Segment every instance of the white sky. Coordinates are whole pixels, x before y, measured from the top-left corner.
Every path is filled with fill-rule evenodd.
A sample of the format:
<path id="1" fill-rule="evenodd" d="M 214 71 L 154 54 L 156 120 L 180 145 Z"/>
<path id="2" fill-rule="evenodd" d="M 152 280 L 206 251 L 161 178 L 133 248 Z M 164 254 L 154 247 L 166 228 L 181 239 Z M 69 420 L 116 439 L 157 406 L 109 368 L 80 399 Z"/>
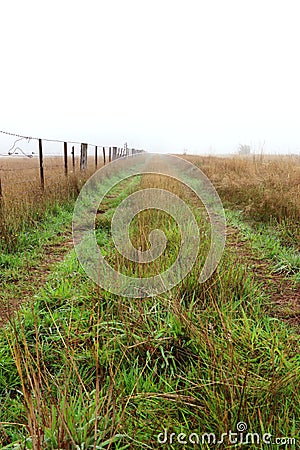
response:
<path id="1" fill-rule="evenodd" d="M 0 16 L 1 67 L 0 74 L 0 129 L 32 136 L 76 140 L 98 144 L 122 146 L 125 141 L 132 147 L 161 152 L 182 152 L 185 147 L 190 153 L 236 152 L 238 144 L 250 144 L 258 152 L 264 143 L 265 152 L 300 152 L 299 119 L 300 97 L 300 64 L 299 55 L 300 33 L 300 2 L 289 0 L 196 0 L 154 0 L 56 1 L 1 1 Z M 0 146 L 4 141 L 0 134 Z"/>

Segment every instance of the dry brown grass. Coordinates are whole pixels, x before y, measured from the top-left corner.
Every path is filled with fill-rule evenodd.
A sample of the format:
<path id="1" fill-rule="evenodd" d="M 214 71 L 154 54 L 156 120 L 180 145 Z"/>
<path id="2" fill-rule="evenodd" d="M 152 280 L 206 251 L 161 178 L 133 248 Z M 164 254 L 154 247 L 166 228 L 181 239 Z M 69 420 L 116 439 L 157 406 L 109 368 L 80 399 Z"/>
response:
<path id="1" fill-rule="evenodd" d="M 227 158 L 186 156 L 185 158 L 201 168 L 214 184 L 223 202 L 242 210 L 245 217 L 264 222 L 274 221 L 280 223 L 286 222 L 291 227 L 296 227 L 299 231 L 300 213 L 300 156 L 284 156 L 280 157 L 259 155 L 251 157 L 242 157 L 238 156 Z"/>
<path id="2" fill-rule="evenodd" d="M 34 224 L 41 219 L 48 208 L 52 208 L 61 203 L 68 202 L 77 195 L 82 185 L 95 169 L 93 160 L 88 161 L 88 168 L 86 172 L 80 172 L 78 157 L 75 161 L 75 170 L 73 170 L 71 158 L 68 162 L 69 169 L 68 176 L 65 175 L 64 170 L 63 158 L 59 157 L 48 157 L 44 158 L 44 176 L 45 182 L 44 191 L 41 187 L 39 168 L 39 162 L 37 158 L 28 158 L 24 157 L 15 158 L 9 157 L 0 159 L 0 174 L 2 189 L 2 198 L 0 204 L 0 231 L 2 244 L 12 250 L 16 244 L 18 235 L 28 227 Z M 98 168 L 103 164 L 99 161 Z"/>
<path id="3" fill-rule="evenodd" d="M 229 158 L 217 157 L 183 156 L 188 160 L 199 166 L 214 184 L 224 204 L 242 210 L 245 217 L 268 223 L 274 221 L 285 226 L 286 230 L 293 236 L 298 236 L 300 232 L 300 156 L 283 157 L 255 155 L 251 157 L 234 156 Z M 54 205 L 58 202 L 65 202 L 77 195 L 82 184 L 94 169 L 94 162 L 92 157 L 88 164 L 89 168 L 86 173 L 80 173 L 78 157 L 73 172 L 71 160 L 69 160 L 69 174 L 67 178 L 64 173 L 63 158 L 59 157 L 44 158 L 45 190 L 41 189 L 39 177 L 39 167 L 37 158 L 0 158 L 0 173 L 3 195 L 0 222 L 2 240 L 10 244 L 21 230 L 40 219 L 49 205 Z"/>

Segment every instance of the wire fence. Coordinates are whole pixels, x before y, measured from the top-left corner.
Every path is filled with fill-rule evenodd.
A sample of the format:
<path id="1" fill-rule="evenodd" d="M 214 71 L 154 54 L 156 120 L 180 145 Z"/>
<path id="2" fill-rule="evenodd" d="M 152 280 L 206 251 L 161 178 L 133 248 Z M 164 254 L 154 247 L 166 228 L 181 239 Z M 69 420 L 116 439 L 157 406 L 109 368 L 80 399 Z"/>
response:
<path id="1" fill-rule="evenodd" d="M 132 156 L 145 150 L 129 148 L 126 142 L 123 147 L 113 146 L 101 146 L 83 142 L 44 138 L 40 138 L 18 134 L 0 130 L 0 136 L 6 137 L 6 141 L 10 141 L 8 145 L 0 142 L 0 198 L 2 198 L 7 187 L 15 185 L 29 184 L 38 181 L 43 192 L 45 188 L 45 184 L 53 181 L 58 182 L 60 174 L 66 177 L 72 174 L 73 176 L 82 172 L 97 170 L 97 168 L 119 158 Z M 7 149 L 3 151 L 2 147 Z"/>

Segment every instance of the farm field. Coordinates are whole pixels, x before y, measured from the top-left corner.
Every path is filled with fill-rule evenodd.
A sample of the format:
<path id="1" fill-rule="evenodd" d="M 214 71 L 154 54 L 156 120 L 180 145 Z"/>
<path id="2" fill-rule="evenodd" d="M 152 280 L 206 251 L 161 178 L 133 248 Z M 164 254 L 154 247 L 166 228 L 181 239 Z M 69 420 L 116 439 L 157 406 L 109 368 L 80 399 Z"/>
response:
<path id="1" fill-rule="evenodd" d="M 73 168 L 71 157 L 68 161 L 69 170 L 67 178 L 65 175 L 63 158 L 55 156 L 49 156 L 44 158 L 43 166 L 44 172 L 44 191 L 41 187 L 38 158 L 31 158 L 25 157 L 17 158 L 9 157 L 0 159 L 0 169 L 2 200 L 1 205 L 1 214 L 0 219 L 2 244 L 5 243 L 7 249 L 11 250 L 20 244 L 19 236 L 25 231 L 25 228 L 33 226 L 43 218 L 48 211 L 55 209 L 58 205 L 71 202 L 78 193 L 81 187 L 95 169 L 93 158 L 90 157 L 85 172 L 80 172 L 79 167 L 79 158 L 75 157 L 75 165 Z M 101 159 L 98 163 L 98 168 L 104 164 Z"/>
<path id="2" fill-rule="evenodd" d="M 162 211 L 148 210 L 141 213 L 131 223 L 131 241 L 137 249 L 148 250 L 148 235 L 154 228 L 162 229 L 168 239 L 167 253 L 156 265 L 128 262 L 116 251 L 110 231 L 112 217 L 118 205 L 132 193 L 151 187 L 169 190 L 180 197 L 193 211 L 201 236 L 199 257 L 188 275 L 171 290 L 151 298 L 131 299 L 109 293 L 92 282 L 79 263 L 73 247 L 71 227 L 74 204 L 81 187 L 94 170 L 82 175 L 77 172 L 65 177 L 62 167 L 55 158 L 46 162 L 56 183 L 46 183 L 44 193 L 40 187 L 38 169 L 29 158 L 21 170 L 17 160 L 5 162 L 6 175 L 2 179 L 0 264 L 1 278 L 0 303 L 0 446 L 4 449 L 57 449 L 228 448 L 245 443 L 247 432 L 252 433 L 246 448 L 298 448 L 300 438 L 300 156 L 276 157 L 259 155 L 227 158 L 191 156 L 180 156 L 199 167 L 213 183 L 222 201 L 226 216 L 226 245 L 221 261 L 212 277 L 200 285 L 198 279 L 210 241 L 210 226 L 203 206 L 191 191 L 175 180 L 158 174 L 136 176 L 116 186 L 102 202 L 96 217 L 96 238 L 102 252 L 113 267 L 136 276 L 147 277 L 168 267 L 173 263 L 180 246 L 180 234 L 175 221 Z M 236 442 L 228 441 L 230 432 L 238 433 Z M 159 172 L 161 160 L 157 157 L 155 169 Z"/>

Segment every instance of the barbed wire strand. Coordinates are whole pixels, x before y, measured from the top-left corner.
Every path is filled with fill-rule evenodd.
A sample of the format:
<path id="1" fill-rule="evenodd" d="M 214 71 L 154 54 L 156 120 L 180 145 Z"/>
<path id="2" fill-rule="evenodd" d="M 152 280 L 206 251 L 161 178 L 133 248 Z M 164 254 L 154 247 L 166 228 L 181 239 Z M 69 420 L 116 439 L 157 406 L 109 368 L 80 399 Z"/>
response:
<path id="1" fill-rule="evenodd" d="M 3 134 L 15 137 L 22 139 L 25 139 L 29 141 L 32 140 L 37 140 L 42 139 L 43 141 L 50 142 L 62 143 L 66 142 L 70 144 L 80 145 L 83 143 L 78 141 L 61 140 L 57 139 L 41 138 L 29 136 L 22 135 L 15 133 L 8 132 L 6 131 L 0 130 L 0 133 Z M 86 144 L 94 147 L 96 146 L 100 147 L 104 147 L 102 146 L 88 143 Z"/>
<path id="2" fill-rule="evenodd" d="M 13 133 L 2 130 L 0 130 L 0 134 L 16 138 L 13 144 L 8 151 L 7 154 L 0 154 L 0 156 L 8 157 L 15 156 L 13 157 L 20 156 L 17 152 L 21 152 L 23 156 L 30 158 L 38 158 L 34 151 L 30 154 L 26 154 L 23 149 L 18 146 L 16 147 L 17 142 L 21 141 L 26 140 L 28 145 L 32 139 L 37 141 L 41 140 L 46 142 L 65 143 L 70 144 L 77 145 L 81 146 L 82 142 L 54 139 L 44 138 L 40 138 Z M 9 179 L 5 179 L 5 185 L 20 185 L 29 183 L 31 184 L 35 184 L 40 181 L 37 179 L 28 179 L 17 181 L 12 181 L 8 178 Z M 16 170 L 20 170 L 24 171 L 29 170 L 39 170 L 39 167 L 37 166 L 17 168 L 5 168 L 2 166 L 0 166 L 0 170 L 2 173 L 11 172 L 15 172 Z M 122 157 L 123 148 L 116 146 L 108 146 L 98 145 L 86 143 L 87 147 L 99 147 L 99 149 L 117 148 L 119 153 L 120 148 Z M 57 176 L 60 176 L 61 174 L 56 175 L 48 176 L 47 181 L 48 186 L 49 186 L 48 182 L 53 180 L 57 181 L 49 184 L 51 185 L 60 184 L 57 180 Z M 54 168 L 59 167 L 61 170 L 62 168 L 61 164 L 49 165 L 49 167 L 47 164 L 43 166 L 45 170 Z M 77 171 L 75 167 L 71 169 L 70 173 L 76 173 Z M 59 157 L 60 155 L 47 154 L 50 157 Z M 76 159 L 76 166 L 78 162 L 78 156 L 73 155 Z M 127 144 L 125 144 L 127 152 L 127 148 L 128 150 Z M 136 152 L 140 152 L 142 150 L 136 150 Z M 99 160 L 102 158 L 99 154 Z M 92 156 L 89 154 L 88 158 Z M 69 155 L 68 159 L 69 161 L 70 157 Z M 135 149 L 130 149 L 133 151 Z"/>
<path id="3" fill-rule="evenodd" d="M 10 156 L 15 154 L 18 150 L 25 156 L 30 158 L 34 155 L 32 153 L 29 155 L 24 152 L 20 147 L 15 147 L 17 142 L 21 141 L 25 139 L 27 140 L 27 144 L 28 143 L 30 142 L 30 138 L 21 137 L 21 138 L 16 139 L 12 146 L 8 151 L 8 155 Z"/>
<path id="4" fill-rule="evenodd" d="M 28 141 L 33 140 L 37 140 L 42 139 L 43 141 L 50 142 L 64 143 L 65 142 L 70 144 L 81 145 L 83 142 L 76 141 L 62 140 L 57 139 L 41 138 L 29 136 L 22 135 L 1 130 L 0 129 L 0 133 L 3 134 L 23 139 L 27 139 Z M 100 148 L 102 147 L 109 148 L 107 147 L 112 147 L 121 148 L 118 146 L 105 146 L 97 144 L 85 143 L 89 146 L 96 147 L 96 146 Z M 144 150 L 135 150 L 138 152 Z"/>

